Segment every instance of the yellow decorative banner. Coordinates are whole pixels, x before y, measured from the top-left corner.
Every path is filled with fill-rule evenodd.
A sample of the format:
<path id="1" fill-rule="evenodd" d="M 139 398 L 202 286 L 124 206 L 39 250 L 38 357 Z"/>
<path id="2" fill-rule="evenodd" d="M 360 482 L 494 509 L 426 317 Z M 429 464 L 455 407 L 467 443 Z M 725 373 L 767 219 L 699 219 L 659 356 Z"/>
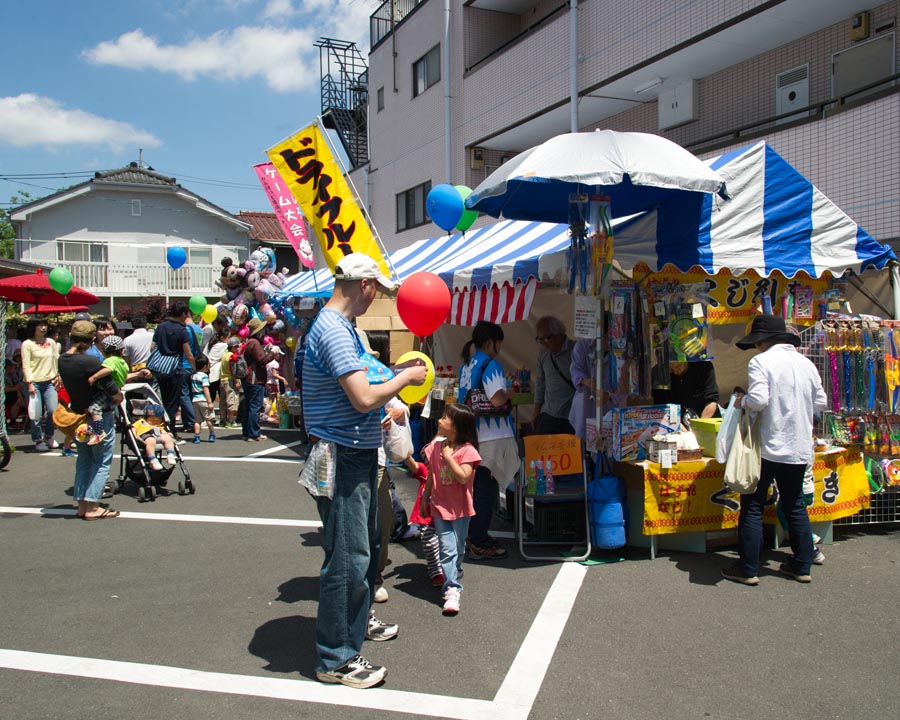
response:
<path id="1" fill-rule="evenodd" d="M 355 252 L 364 253 L 376 260 L 385 276 L 390 277 L 391 273 L 361 210 L 340 169 L 319 126 L 315 123 L 267 151 L 269 158 L 312 226 L 325 256 L 328 267 L 332 270 L 345 255 Z"/>
<path id="2" fill-rule="evenodd" d="M 656 463 L 647 463 L 644 472 L 644 506 L 643 535 L 653 535 L 737 528 L 741 497 L 724 487 L 724 466 L 711 459 L 704 460 L 679 463 L 665 471 Z M 807 509 L 811 522 L 831 521 L 852 515 L 870 506 L 869 484 L 861 454 L 857 450 L 816 455 L 813 470 L 815 481 L 814 504 Z M 765 508 L 764 521 L 773 525 L 777 520 L 774 503 Z"/>
<path id="3" fill-rule="evenodd" d="M 825 290 L 831 286 L 828 277 L 817 279 L 800 272 L 794 279 L 789 280 L 779 273 L 773 273 L 768 277 L 762 277 L 754 271 L 749 271 L 737 276 L 725 269 L 712 276 L 699 269 L 687 272 L 666 269 L 651 273 L 647 264 L 639 263 L 634 266 L 633 278 L 644 287 L 664 285 L 682 285 L 704 283 L 708 289 L 710 300 L 707 319 L 710 324 L 747 324 L 757 313 L 757 307 L 761 306 L 765 295 L 770 297 L 775 314 L 781 315 L 783 305 L 791 293 L 792 283 L 801 288 L 808 288 L 812 298 L 821 298 Z M 787 321 L 802 326 L 814 324 L 818 308 L 814 300 L 808 309 L 809 317 L 799 316 L 801 302 L 797 303 L 794 314 Z M 794 297 L 800 297 L 805 293 L 801 292 Z"/>

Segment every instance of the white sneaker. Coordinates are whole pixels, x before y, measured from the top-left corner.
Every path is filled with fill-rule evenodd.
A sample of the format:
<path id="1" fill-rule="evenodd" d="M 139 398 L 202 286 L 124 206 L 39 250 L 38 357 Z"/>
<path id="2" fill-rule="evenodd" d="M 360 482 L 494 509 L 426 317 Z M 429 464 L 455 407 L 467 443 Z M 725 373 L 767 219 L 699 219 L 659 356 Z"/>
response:
<path id="1" fill-rule="evenodd" d="M 176 457 L 174 453 L 169 453 L 167 456 L 166 460 L 167 464 L 171 466 L 175 466 L 176 464 Z"/>
<path id="2" fill-rule="evenodd" d="M 35 450 L 38 452 L 48 452 L 49 448 L 44 441 L 38 441 L 35 445 Z"/>
<path id="3" fill-rule="evenodd" d="M 822 543 L 822 538 L 816 534 L 814 532 L 812 536 L 812 537 L 814 545 L 818 545 Z"/>
<path id="4" fill-rule="evenodd" d="M 378 586 L 374 594 L 374 602 L 379 603 L 383 603 L 388 601 L 389 597 L 387 590 L 383 586 Z"/>
<path id="5" fill-rule="evenodd" d="M 366 635 L 366 639 L 379 642 L 390 640 L 397 636 L 399 632 L 399 626 L 395 624 L 390 624 L 384 623 L 377 619 L 374 615 L 370 613 Z"/>
<path id="6" fill-rule="evenodd" d="M 52 438 L 48 438 L 45 442 L 48 448 L 51 449 L 57 449 L 60 447 L 59 443 Z"/>
<path id="7" fill-rule="evenodd" d="M 444 596 L 443 615 L 448 616 L 454 616 L 458 614 L 460 609 L 460 593 L 459 588 L 449 587 Z"/>
<path id="8" fill-rule="evenodd" d="M 156 457 L 146 459 L 148 460 L 148 465 L 152 470 L 157 471 L 161 471 L 164 469 L 162 465 Z"/>
<path id="9" fill-rule="evenodd" d="M 823 552 L 816 546 L 812 562 L 813 564 L 818 565 L 823 565 L 825 561 L 825 556 Z"/>
<path id="10" fill-rule="evenodd" d="M 324 683 L 341 684 L 352 688 L 363 689 L 371 687 L 382 682 L 386 675 L 386 669 L 382 666 L 375 666 L 365 660 L 362 655 L 357 655 L 346 664 L 332 671 L 317 671 L 316 676 L 318 680 Z"/>

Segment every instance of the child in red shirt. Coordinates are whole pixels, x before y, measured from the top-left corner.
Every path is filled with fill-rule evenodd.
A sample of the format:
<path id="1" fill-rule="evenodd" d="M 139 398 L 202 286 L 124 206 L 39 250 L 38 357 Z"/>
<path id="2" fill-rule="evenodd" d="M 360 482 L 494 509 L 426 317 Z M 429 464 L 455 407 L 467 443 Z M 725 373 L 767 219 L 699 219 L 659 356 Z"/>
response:
<path id="1" fill-rule="evenodd" d="M 459 614 L 461 586 L 459 581 L 470 517 L 475 514 L 473 503 L 473 484 L 475 470 L 482 460 L 479 452 L 475 416 L 466 405 L 452 403 L 447 405 L 438 423 L 438 434 L 444 437 L 443 441 L 431 443 L 427 452 L 430 471 L 421 502 L 424 515 L 432 517 L 440 543 L 440 561 L 445 580 L 443 587 L 444 599 L 443 614 L 449 616 Z"/>

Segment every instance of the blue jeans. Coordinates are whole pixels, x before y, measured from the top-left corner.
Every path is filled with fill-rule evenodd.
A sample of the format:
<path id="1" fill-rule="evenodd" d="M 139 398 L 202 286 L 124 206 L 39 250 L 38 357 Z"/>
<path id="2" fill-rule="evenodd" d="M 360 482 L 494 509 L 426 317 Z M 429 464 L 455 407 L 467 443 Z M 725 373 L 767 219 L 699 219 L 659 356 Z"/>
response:
<path id="1" fill-rule="evenodd" d="M 244 397 L 244 412 L 241 417 L 242 431 L 243 437 L 250 438 L 257 438 L 261 433 L 259 419 L 259 415 L 262 409 L 265 396 L 265 386 L 248 383 L 243 383 Z"/>
<path id="2" fill-rule="evenodd" d="M 465 551 L 465 542 L 469 527 L 470 517 L 446 520 L 434 514 L 433 519 L 435 530 L 439 538 L 440 545 L 439 558 L 445 581 L 442 588 L 442 592 L 446 592 L 448 588 L 456 588 L 462 591 L 463 587 L 459 581 L 462 563 Z"/>
<path id="3" fill-rule="evenodd" d="M 184 432 L 193 434 L 195 421 L 195 414 L 193 409 L 191 379 L 190 375 L 186 373 L 182 376 L 183 380 L 180 387 L 179 404 L 181 412 L 181 426 Z"/>
<path id="4" fill-rule="evenodd" d="M 738 532 L 738 540 L 740 559 L 737 567 L 748 576 L 757 576 L 762 540 L 763 512 L 769 487 L 775 481 L 788 522 L 791 546 L 794 556 L 791 566 L 797 572 L 803 574 L 809 573 L 813 555 L 811 528 L 802 489 L 806 464 L 795 465 L 775 462 L 763 459 L 761 466 L 761 477 L 755 493 L 741 496 L 741 505 Z"/>
<path id="5" fill-rule="evenodd" d="M 41 403 L 41 417 L 33 422 L 31 430 L 31 437 L 35 443 L 52 438 L 55 430 L 52 417 L 58 403 L 57 391 L 52 381 L 43 381 L 34 383 L 36 393 Z"/>
<path id="6" fill-rule="evenodd" d="M 73 496 L 76 501 L 98 502 L 108 478 L 113 456 L 115 443 L 114 420 L 114 412 L 105 412 L 103 416 L 103 424 L 107 437 L 101 442 L 92 446 L 77 442 L 77 453 L 75 469 L 74 491 Z"/>
<path id="7" fill-rule="evenodd" d="M 470 519 L 469 528 L 469 538 L 472 544 L 482 548 L 492 544 L 488 534 L 494 511 L 494 506 L 498 485 L 488 468 L 479 465 L 476 469 L 473 485 L 473 504 L 476 515 Z"/>
<path id="8" fill-rule="evenodd" d="M 323 545 L 325 556 L 320 573 L 320 592 L 316 627 L 317 671 L 329 671 L 338 668 L 360 653 L 367 629 L 370 608 L 373 603 L 380 545 L 377 515 L 377 450 L 353 448 L 337 445 L 334 495 L 332 499 L 317 498 L 318 511 L 323 524 Z"/>

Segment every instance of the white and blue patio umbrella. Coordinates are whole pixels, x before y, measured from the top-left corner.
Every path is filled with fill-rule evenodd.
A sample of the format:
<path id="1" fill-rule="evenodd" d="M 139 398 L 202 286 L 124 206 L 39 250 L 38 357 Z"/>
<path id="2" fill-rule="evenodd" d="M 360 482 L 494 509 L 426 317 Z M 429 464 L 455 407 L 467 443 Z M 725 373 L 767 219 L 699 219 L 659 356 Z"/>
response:
<path id="1" fill-rule="evenodd" d="M 869 267 L 881 269 L 897 257 L 890 248 L 877 242 L 763 141 L 706 161 L 726 182 L 731 198 L 683 194 L 676 202 L 664 202 L 651 211 L 614 221 L 615 258 L 626 271 L 641 261 L 655 271 L 668 265 L 683 271 L 698 267 L 711 274 L 726 268 L 737 275 L 751 269 L 765 276 L 777 270 L 790 278 L 801 270 L 816 278 L 827 271 L 839 276 L 848 269 L 858 273 Z M 450 319 L 456 324 L 470 324 L 481 317 L 501 321 L 526 318 L 537 283 L 561 281 L 569 242 L 567 224 L 523 221 L 504 221 L 466 233 L 422 240 L 390 254 L 390 262 L 401 280 L 417 271 L 431 271 L 441 276 L 453 292 L 454 304 Z M 283 291 L 287 294 L 329 296 L 333 282 L 329 269 L 294 276 Z"/>

